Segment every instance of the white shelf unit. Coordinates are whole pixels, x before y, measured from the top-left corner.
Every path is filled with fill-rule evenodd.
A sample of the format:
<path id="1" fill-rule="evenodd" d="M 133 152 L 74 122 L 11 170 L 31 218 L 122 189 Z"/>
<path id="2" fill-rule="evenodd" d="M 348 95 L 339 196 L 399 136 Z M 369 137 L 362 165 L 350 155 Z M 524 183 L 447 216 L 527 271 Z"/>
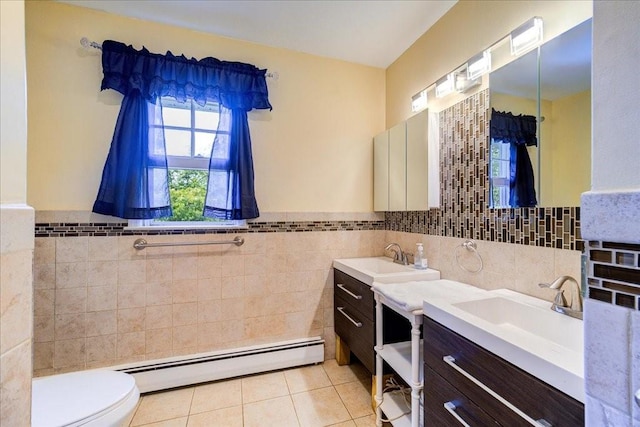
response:
<path id="1" fill-rule="evenodd" d="M 401 426 L 414 427 L 420 427 L 421 423 L 420 402 L 423 386 L 423 363 L 422 346 L 420 338 L 420 327 L 422 323 L 422 310 L 408 311 L 388 299 L 382 294 L 374 290 L 376 305 L 376 400 L 378 406 L 376 412 L 376 423 L 377 427 L 382 427 L 382 411 L 388 419 L 394 419 L 407 411 L 403 396 L 397 394 L 385 393 L 383 398 L 383 366 L 385 361 L 411 388 L 411 412 L 390 422 L 395 427 Z M 383 343 L 383 305 L 387 306 L 408 319 L 411 325 L 411 341 L 387 344 Z"/>
<path id="2" fill-rule="evenodd" d="M 387 419 L 393 420 L 391 422 L 394 427 L 411 427 L 411 413 L 405 414 L 407 406 L 403 396 L 399 394 L 387 392 L 388 393 L 383 393 L 383 401 L 380 407 L 382 412 L 385 414 Z"/>

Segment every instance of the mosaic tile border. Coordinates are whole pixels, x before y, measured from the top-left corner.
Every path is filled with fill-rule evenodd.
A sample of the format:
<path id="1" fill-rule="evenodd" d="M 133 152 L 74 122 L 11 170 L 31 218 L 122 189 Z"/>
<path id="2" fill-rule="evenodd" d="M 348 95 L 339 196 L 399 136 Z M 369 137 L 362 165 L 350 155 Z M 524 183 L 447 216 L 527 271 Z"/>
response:
<path id="1" fill-rule="evenodd" d="M 580 207 L 559 207 L 550 208 L 499 209 L 477 212 L 461 217 L 442 209 L 432 209 L 428 211 L 394 212 L 387 212 L 385 218 L 385 226 L 387 230 L 460 238 L 544 247 L 582 251 L 585 243 L 579 239 L 580 231 Z"/>
<path id="2" fill-rule="evenodd" d="M 440 180 L 441 184 L 440 207 L 427 211 L 385 212 L 385 227 L 389 230 L 452 237 L 575 250 L 582 250 L 585 244 L 580 239 L 580 207 L 519 208 L 515 209 L 488 209 L 489 191 L 488 182 L 489 100 L 489 90 L 483 90 L 440 112 Z"/>
<path id="3" fill-rule="evenodd" d="M 597 241 L 589 241 L 587 245 L 588 260 L 587 273 L 587 297 L 596 300 L 632 309 L 640 310 L 640 245 Z"/>
<path id="4" fill-rule="evenodd" d="M 236 229 L 213 229 L 131 230 L 126 230 L 127 222 L 113 223 L 35 223 L 35 237 L 67 237 L 90 236 L 120 236 L 143 235 L 175 235 L 198 234 L 231 234 L 254 233 L 289 232 L 339 231 L 385 230 L 385 221 L 314 221 L 292 222 L 280 221 L 276 222 L 250 222 L 248 228 Z"/>

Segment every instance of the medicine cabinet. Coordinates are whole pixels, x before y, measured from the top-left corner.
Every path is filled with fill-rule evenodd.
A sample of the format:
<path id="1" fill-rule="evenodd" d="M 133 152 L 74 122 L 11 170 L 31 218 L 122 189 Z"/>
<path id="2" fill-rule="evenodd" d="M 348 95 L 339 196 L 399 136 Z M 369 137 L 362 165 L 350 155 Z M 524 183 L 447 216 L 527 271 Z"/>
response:
<path id="1" fill-rule="evenodd" d="M 407 211 L 426 210 L 438 203 L 430 203 L 429 190 L 429 175 L 433 176 L 429 169 L 429 146 L 438 143 L 429 139 L 429 114 L 427 109 L 419 113 L 374 137 L 374 211 Z M 439 185 L 436 173 L 435 180 L 435 186 Z M 437 155 L 432 154 L 436 163 Z"/>

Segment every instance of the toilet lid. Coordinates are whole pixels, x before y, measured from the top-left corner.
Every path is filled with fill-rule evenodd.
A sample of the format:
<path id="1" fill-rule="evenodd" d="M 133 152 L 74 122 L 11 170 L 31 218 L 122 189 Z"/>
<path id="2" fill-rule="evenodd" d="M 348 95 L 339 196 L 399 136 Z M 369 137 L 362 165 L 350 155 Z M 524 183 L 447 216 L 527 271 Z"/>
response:
<path id="1" fill-rule="evenodd" d="M 135 380 L 131 375 L 115 371 L 100 370 L 82 371 L 32 379 L 32 427 L 57 426 L 66 426 L 80 421 L 86 418 L 93 417 L 100 413 L 108 410 L 122 401 L 136 388 Z"/>

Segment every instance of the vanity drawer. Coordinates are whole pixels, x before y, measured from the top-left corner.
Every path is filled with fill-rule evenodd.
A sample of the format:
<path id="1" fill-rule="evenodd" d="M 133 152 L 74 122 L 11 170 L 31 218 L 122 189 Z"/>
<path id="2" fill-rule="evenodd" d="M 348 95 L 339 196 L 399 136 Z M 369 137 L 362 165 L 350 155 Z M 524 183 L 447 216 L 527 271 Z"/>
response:
<path id="1" fill-rule="evenodd" d="M 372 322 L 375 318 L 373 293 L 368 285 L 334 268 L 334 295 L 348 301 L 351 306 Z"/>
<path id="2" fill-rule="evenodd" d="M 375 334 L 375 327 L 373 321 L 365 317 L 343 298 L 335 294 L 334 305 L 334 326 L 336 334 L 348 344 L 351 351 L 371 373 L 375 372 L 375 354 L 374 350 Z"/>
<path id="3" fill-rule="evenodd" d="M 450 411 L 452 411 L 465 422 L 471 426 L 499 426 L 499 424 L 485 412 L 471 401 L 463 394 L 452 386 L 432 369 L 425 365 L 424 372 L 424 425 L 431 427 L 450 427 L 460 425 L 464 425 L 450 412 L 445 407 L 445 405 L 450 405 Z"/>
<path id="4" fill-rule="evenodd" d="M 481 347 L 425 316 L 424 321 L 424 362 L 478 406 L 505 426 L 529 425 L 526 421 L 442 359 L 446 356 L 451 356 L 458 367 L 502 397 L 534 420 L 545 420 L 554 426 L 584 426 L 584 405 Z"/>

